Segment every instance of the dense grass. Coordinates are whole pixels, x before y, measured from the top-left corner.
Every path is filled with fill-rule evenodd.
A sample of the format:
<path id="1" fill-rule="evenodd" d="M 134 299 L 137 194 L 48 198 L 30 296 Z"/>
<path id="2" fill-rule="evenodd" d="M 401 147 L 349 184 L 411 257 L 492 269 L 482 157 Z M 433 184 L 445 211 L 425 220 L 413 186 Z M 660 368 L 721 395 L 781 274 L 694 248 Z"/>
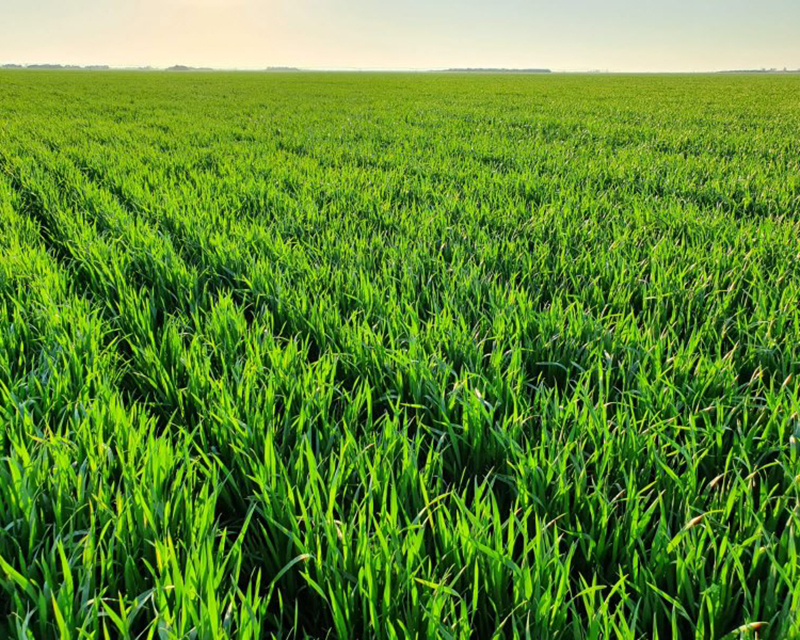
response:
<path id="1" fill-rule="evenodd" d="M 573 77 L 413 75 L 116 74 L 3 72 L 0 86 L 0 636 L 38 638 L 476 637 L 639 638 L 800 637 L 800 101 L 800 77 Z"/>

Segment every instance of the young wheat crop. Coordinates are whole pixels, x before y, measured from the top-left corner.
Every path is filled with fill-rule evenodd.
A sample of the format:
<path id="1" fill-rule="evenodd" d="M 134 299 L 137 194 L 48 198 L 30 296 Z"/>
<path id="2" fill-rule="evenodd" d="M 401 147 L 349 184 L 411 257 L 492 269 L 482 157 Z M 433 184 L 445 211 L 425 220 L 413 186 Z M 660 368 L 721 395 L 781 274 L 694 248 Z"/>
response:
<path id="1" fill-rule="evenodd" d="M 800 76 L 553 76 L 398 74 L 187 74 L 0 72 L 0 636 L 26 638 L 498 637 L 637 638 L 800 638 Z"/>

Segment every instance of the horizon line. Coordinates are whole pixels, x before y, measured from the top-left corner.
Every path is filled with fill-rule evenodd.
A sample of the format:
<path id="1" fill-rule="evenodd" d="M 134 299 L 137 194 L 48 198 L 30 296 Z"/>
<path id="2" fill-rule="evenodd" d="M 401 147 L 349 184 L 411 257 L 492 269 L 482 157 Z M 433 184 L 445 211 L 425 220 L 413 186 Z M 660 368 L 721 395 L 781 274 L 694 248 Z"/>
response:
<path id="1" fill-rule="evenodd" d="M 698 70 L 636 70 L 614 69 L 574 69 L 515 67 L 333 67 L 298 67 L 287 65 L 280 65 L 261 67 L 215 67 L 174 64 L 169 66 L 135 65 L 116 66 L 100 64 L 79 65 L 67 63 L 1 63 L 0 70 L 10 70 L 95 71 L 187 72 L 270 72 L 274 73 L 311 72 L 323 73 L 370 72 L 393 73 L 467 73 L 504 74 L 515 73 L 531 75 L 566 74 L 608 74 L 653 75 L 685 74 L 689 75 L 734 73 L 743 74 L 795 74 L 800 73 L 800 68 L 782 67 L 725 68 Z"/>

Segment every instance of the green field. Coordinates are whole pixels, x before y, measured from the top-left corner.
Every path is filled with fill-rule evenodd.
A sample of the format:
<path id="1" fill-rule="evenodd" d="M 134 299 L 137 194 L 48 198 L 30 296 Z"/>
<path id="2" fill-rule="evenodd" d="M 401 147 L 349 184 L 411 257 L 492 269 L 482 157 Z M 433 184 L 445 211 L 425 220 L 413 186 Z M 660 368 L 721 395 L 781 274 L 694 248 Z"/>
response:
<path id="1" fill-rule="evenodd" d="M 101 73 L 0 72 L 0 637 L 53 638 L 648 638 L 800 638 L 800 76 L 609 76 Z"/>

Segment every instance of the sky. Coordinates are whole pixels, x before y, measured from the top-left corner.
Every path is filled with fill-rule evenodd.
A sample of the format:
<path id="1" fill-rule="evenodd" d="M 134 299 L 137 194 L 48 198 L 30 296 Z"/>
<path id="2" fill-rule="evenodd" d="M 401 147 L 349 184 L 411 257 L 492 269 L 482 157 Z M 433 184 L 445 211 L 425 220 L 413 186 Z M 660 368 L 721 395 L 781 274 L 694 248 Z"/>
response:
<path id="1" fill-rule="evenodd" d="M 800 0 L 232 0 L 0 0 L 0 62 L 163 67 L 177 64 L 223 68 L 259 68 L 285 66 L 309 68 L 416 69 L 464 67 L 547 68 L 566 71 L 703 71 L 762 68 L 800 68 Z"/>

